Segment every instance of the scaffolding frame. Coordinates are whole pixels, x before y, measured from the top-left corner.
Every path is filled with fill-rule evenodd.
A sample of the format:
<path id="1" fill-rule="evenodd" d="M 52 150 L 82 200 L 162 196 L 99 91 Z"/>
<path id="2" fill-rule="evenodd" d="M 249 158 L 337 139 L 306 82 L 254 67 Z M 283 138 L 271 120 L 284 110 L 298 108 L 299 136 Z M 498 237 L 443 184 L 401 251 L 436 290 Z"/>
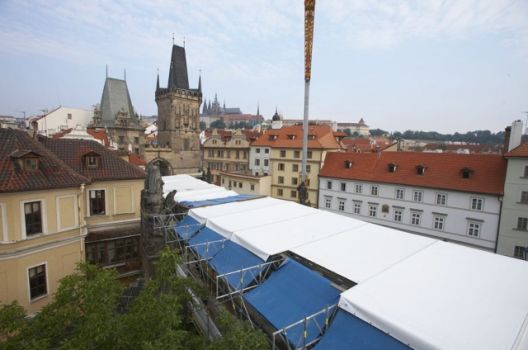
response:
<path id="1" fill-rule="evenodd" d="M 330 321 L 334 316 L 337 310 L 338 304 L 333 304 L 322 309 L 317 312 L 276 331 L 272 335 L 272 350 L 277 350 L 276 339 L 279 335 L 286 345 L 288 350 L 294 350 L 305 349 L 317 342 L 326 331 L 329 325 Z M 287 331 L 300 325 L 303 325 L 303 331 L 299 340 L 291 348 L 290 343 L 287 337 Z M 318 336 L 314 339 L 308 342 L 307 343 L 308 331 L 308 324 L 315 324 L 318 331 Z M 319 324 L 317 316 L 324 314 L 324 324 Z"/>

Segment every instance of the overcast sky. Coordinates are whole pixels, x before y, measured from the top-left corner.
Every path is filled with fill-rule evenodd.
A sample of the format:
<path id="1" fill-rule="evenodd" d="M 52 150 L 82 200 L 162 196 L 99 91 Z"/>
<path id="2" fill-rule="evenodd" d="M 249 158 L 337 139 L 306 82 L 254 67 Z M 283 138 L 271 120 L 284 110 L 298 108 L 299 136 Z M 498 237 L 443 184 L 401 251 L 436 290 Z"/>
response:
<path id="1" fill-rule="evenodd" d="M 261 114 L 270 119 L 276 107 L 287 118 L 301 118 L 303 113 L 303 0 L 240 0 L 204 1 L 192 0 L 106 1 L 0 0 L 0 114 L 22 116 L 22 110 L 29 115 L 60 105 L 87 109 L 100 101 L 105 77 L 105 64 L 109 65 L 110 76 L 122 78 L 125 67 L 132 101 L 137 112 L 146 116 L 157 113 L 154 95 L 157 68 L 163 87 L 167 81 L 173 32 L 177 44 L 182 45 L 185 36 L 190 85 L 195 89 L 201 68 L 204 96 L 208 101 L 216 91 L 221 102 L 226 101 L 227 107 L 240 107 L 244 112 L 255 113 L 259 102 Z M 391 130 L 421 129 L 448 132 L 482 129 L 501 130 L 515 119 L 525 120 L 528 109 L 528 0 L 444 0 L 386 1 L 318 0 L 316 6 L 310 110 L 311 119 L 330 119 L 353 122 L 363 117 L 371 127 Z"/>

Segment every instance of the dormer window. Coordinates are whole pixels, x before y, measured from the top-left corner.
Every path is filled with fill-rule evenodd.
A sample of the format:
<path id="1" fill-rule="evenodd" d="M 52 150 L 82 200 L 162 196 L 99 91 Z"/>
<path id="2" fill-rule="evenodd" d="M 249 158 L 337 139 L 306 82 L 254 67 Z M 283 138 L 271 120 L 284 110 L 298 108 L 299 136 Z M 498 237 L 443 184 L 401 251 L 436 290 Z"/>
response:
<path id="1" fill-rule="evenodd" d="M 276 140 L 277 139 L 277 135 L 269 135 L 269 140 Z"/>
<path id="2" fill-rule="evenodd" d="M 315 140 L 316 139 L 316 135 L 314 134 L 309 134 L 308 137 L 309 140 Z"/>
<path id="3" fill-rule="evenodd" d="M 95 169 L 100 167 L 100 163 L 101 159 L 100 155 L 92 151 L 84 155 L 84 162 L 86 167 L 91 169 Z"/>
<path id="4" fill-rule="evenodd" d="M 297 135 L 291 134 L 289 134 L 288 137 L 289 140 L 295 140 L 296 136 Z"/>
<path id="5" fill-rule="evenodd" d="M 423 165 L 419 165 L 416 167 L 416 171 L 418 175 L 424 175 L 426 170 L 426 167 Z"/>
<path id="6" fill-rule="evenodd" d="M 468 179 L 472 176 L 473 172 L 473 170 L 469 168 L 464 168 L 461 170 L 461 174 L 462 178 L 467 179 Z"/>
<path id="7" fill-rule="evenodd" d="M 396 172 L 397 169 L 397 165 L 394 163 L 389 163 L 388 166 L 388 171 L 392 173 Z"/>
<path id="8" fill-rule="evenodd" d="M 350 169 L 348 168 L 352 168 L 353 162 L 349 160 L 345 160 L 344 165 L 345 163 L 345 168 Z"/>
<path id="9" fill-rule="evenodd" d="M 10 155 L 18 168 L 23 171 L 34 171 L 39 169 L 39 161 L 40 155 L 34 152 L 27 150 L 14 151 L 11 155 Z"/>

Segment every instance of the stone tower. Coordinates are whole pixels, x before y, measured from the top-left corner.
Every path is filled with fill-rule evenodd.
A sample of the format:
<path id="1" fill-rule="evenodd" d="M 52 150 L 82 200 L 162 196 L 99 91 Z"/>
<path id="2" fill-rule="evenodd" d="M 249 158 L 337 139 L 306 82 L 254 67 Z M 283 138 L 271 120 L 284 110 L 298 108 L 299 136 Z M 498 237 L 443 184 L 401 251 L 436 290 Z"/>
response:
<path id="1" fill-rule="evenodd" d="M 199 122 L 199 109 L 202 101 L 201 82 L 201 76 L 197 89 L 190 89 L 188 79 L 185 48 L 173 44 L 168 83 L 167 88 L 160 88 L 158 78 L 155 95 L 155 100 L 158 107 L 158 145 L 163 148 L 171 148 L 172 154 L 165 153 L 162 160 L 170 163 L 170 174 L 191 173 L 198 173 L 202 167 L 199 135 L 200 131 Z"/>

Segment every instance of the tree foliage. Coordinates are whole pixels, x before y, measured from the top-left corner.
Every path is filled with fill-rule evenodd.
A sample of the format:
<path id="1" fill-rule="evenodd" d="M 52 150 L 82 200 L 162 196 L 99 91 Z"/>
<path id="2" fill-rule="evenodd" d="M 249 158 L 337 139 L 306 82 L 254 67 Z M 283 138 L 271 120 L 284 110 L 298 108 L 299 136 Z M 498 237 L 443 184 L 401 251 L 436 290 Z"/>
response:
<path id="1" fill-rule="evenodd" d="M 114 270 L 102 270 L 90 264 L 80 264 L 75 273 L 62 279 L 53 301 L 45 307 L 34 318 L 27 318 L 23 309 L 17 302 L 0 307 L 0 349 L 180 349 L 213 350 L 236 349 L 258 350 L 266 348 L 266 339 L 260 331 L 253 330 L 248 324 L 239 321 L 227 314 L 222 314 L 218 322 L 225 337 L 212 342 L 198 334 L 191 321 L 191 310 L 192 300 L 190 290 L 201 295 L 201 289 L 193 280 L 176 276 L 175 269 L 179 261 L 179 256 L 167 247 L 161 253 L 155 277 L 147 283 L 139 295 L 131 304 L 126 314 L 118 313 L 119 300 L 123 290 Z"/>

